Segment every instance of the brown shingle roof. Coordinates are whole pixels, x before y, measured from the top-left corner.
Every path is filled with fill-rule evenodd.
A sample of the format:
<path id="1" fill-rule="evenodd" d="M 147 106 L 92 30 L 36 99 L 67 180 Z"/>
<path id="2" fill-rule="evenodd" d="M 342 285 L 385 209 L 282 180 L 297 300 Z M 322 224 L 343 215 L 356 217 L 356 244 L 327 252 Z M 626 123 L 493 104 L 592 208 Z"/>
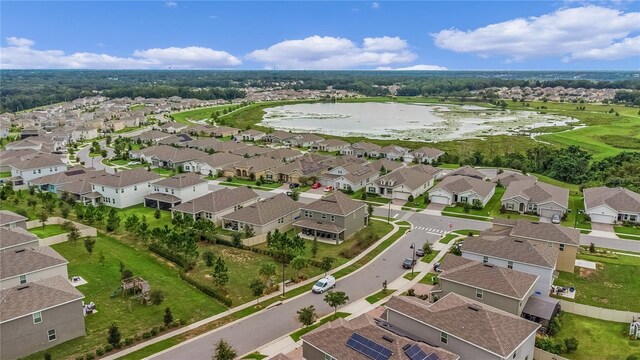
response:
<path id="1" fill-rule="evenodd" d="M 371 166 L 378 172 L 384 167 L 387 172 L 390 172 L 402 167 L 403 167 L 402 163 L 398 162 L 395 162 L 385 158 L 383 158 L 375 161 L 371 163 Z"/>
<path id="2" fill-rule="evenodd" d="M 235 163 L 230 166 L 231 168 L 240 169 L 248 169 L 249 172 L 257 172 L 276 168 L 284 164 L 282 161 L 263 157 L 256 157 L 254 158 L 244 159 Z"/>
<path id="3" fill-rule="evenodd" d="M 205 195 L 183 203 L 172 208 L 172 210 L 193 214 L 204 212 L 216 213 L 253 199 L 257 200 L 258 196 L 254 191 L 246 187 L 239 187 L 235 188 L 225 188 Z"/>
<path id="4" fill-rule="evenodd" d="M 430 191 L 441 189 L 449 193 L 459 193 L 467 191 L 472 191 L 480 196 L 484 197 L 488 196 L 495 187 L 495 183 L 484 181 L 473 177 L 463 176 L 447 176 Z"/>
<path id="5" fill-rule="evenodd" d="M 441 360 L 454 360 L 459 359 L 459 356 L 444 349 L 435 347 L 400 336 L 377 325 L 374 319 L 369 314 L 363 314 L 351 320 L 339 319 L 326 324 L 307 334 L 302 337 L 303 341 L 309 344 L 323 352 L 330 355 L 334 358 L 342 360 L 370 360 L 368 357 L 355 350 L 350 348 L 346 344 L 349 338 L 355 333 L 359 334 L 364 337 L 381 345 L 392 351 L 392 354 L 389 360 L 406 360 L 408 359 L 404 352 L 404 346 L 417 344 L 427 356 L 434 352 Z M 384 339 L 383 336 L 393 340 L 392 343 Z"/>
<path id="6" fill-rule="evenodd" d="M 482 348 L 504 357 L 508 356 L 524 341 L 535 333 L 539 327 L 538 324 L 500 310 L 474 301 L 454 293 L 450 293 L 432 304 L 410 297 L 392 297 L 385 306 L 391 311 L 395 311 L 411 317 L 423 323 Z"/>
<path id="7" fill-rule="evenodd" d="M 342 216 L 350 214 L 360 208 L 367 207 L 365 203 L 356 201 L 352 199 L 347 195 L 339 191 L 338 191 L 330 195 L 319 199 L 311 203 L 302 206 L 301 209 L 315 211 L 324 213 L 340 215 Z"/>
<path id="8" fill-rule="evenodd" d="M 16 251 L 7 251 L 0 253 L 0 279 L 5 279 L 32 272 L 39 270 L 61 265 L 69 263 L 68 261 L 55 251 L 48 246 L 41 246 L 43 247 L 27 248 Z"/>
<path id="9" fill-rule="evenodd" d="M 456 176 L 454 175 L 462 176 L 473 177 L 471 178 L 482 179 L 481 180 L 486 178 L 486 175 L 472 167 L 467 165 L 455 170 L 447 175 L 450 176 Z"/>
<path id="10" fill-rule="evenodd" d="M 231 165 L 237 162 L 244 160 L 242 156 L 221 152 L 219 153 L 215 153 L 211 155 L 206 156 L 200 161 L 206 164 L 213 168 L 223 168 Z"/>
<path id="11" fill-rule="evenodd" d="M 551 268 L 555 267 L 558 255 L 558 248 L 551 247 L 532 241 L 509 236 L 497 235 L 490 231 L 481 234 L 477 237 L 468 237 L 464 242 L 463 253 L 467 252 L 535 265 Z"/>
<path id="12" fill-rule="evenodd" d="M 537 280 L 538 276 L 502 267 L 495 266 L 457 256 L 448 253 L 443 259 L 440 269 L 443 271 L 439 276 L 442 280 L 447 280 L 463 284 L 474 288 L 478 288 L 505 296 L 522 300 L 533 286 Z"/>
<path id="13" fill-rule="evenodd" d="M 154 157 L 164 161 L 171 161 L 175 163 L 193 160 L 200 159 L 207 155 L 205 152 L 199 150 L 188 148 L 178 148 L 166 145 L 156 145 L 138 151 L 137 153 L 150 157 Z"/>
<path id="14" fill-rule="evenodd" d="M 411 167 L 408 168 L 404 167 L 387 174 L 377 179 L 375 183 L 382 186 L 395 187 L 393 188 L 403 185 L 412 190 L 416 189 L 433 179 L 433 175 L 426 174 L 422 171 L 414 169 Z"/>
<path id="15" fill-rule="evenodd" d="M 15 227 L 11 228 L 0 227 L 0 250 L 3 249 L 25 244 L 29 244 L 34 243 L 35 247 L 40 239 L 35 235 L 22 228 Z"/>
<path id="16" fill-rule="evenodd" d="M 6 289 L 0 291 L 0 323 L 20 317 L 30 315 L 35 312 L 48 308 L 58 306 L 73 301 L 83 299 L 84 295 L 77 290 L 65 279 L 59 276 L 45 279 Z M 82 311 L 79 306 L 78 311 Z"/>
<path id="17" fill-rule="evenodd" d="M 554 202 L 568 209 L 569 190 L 567 189 L 533 180 L 527 179 L 529 180 L 511 181 L 506 190 L 502 198 L 503 201 L 514 197 L 519 196 L 531 202 L 539 204 L 550 202 Z"/>
<path id="18" fill-rule="evenodd" d="M 412 151 L 413 155 L 416 157 L 423 157 L 436 158 L 444 154 L 444 151 L 434 148 L 426 147 L 422 147 L 420 148 Z"/>
<path id="19" fill-rule="evenodd" d="M 529 176 L 514 172 L 508 171 L 510 172 L 503 172 L 502 174 L 498 174 L 495 178 L 492 179 L 492 182 L 496 182 L 496 184 L 499 180 L 502 186 L 508 187 L 509 186 L 511 182 L 515 181 L 530 180 L 536 180 L 536 178 L 532 176 Z"/>
<path id="20" fill-rule="evenodd" d="M 545 241 L 555 242 L 578 246 L 580 242 L 580 231 L 577 229 L 570 229 L 556 224 L 533 222 L 525 220 L 517 220 L 513 226 L 513 227 L 509 235 L 518 237 L 527 238 Z"/>
<path id="21" fill-rule="evenodd" d="M 223 219 L 237 221 L 257 225 L 264 225 L 290 214 L 300 209 L 300 203 L 293 201 L 290 197 L 283 193 L 281 193 L 273 197 L 263 200 L 251 205 L 238 210 L 230 214 L 223 216 Z"/>
<path id="22" fill-rule="evenodd" d="M 635 213 L 640 213 L 640 194 L 621 187 L 614 188 L 602 187 L 597 187 L 595 188 L 585 188 L 583 192 L 586 206 L 589 209 L 601 205 L 606 205 L 614 210 L 619 211 Z"/>
<path id="23" fill-rule="evenodd" d="M 32 157 L 27 158 L 19 162 L 16 162 L 10 165 L 20 170 L 24 170 L 65 165 L 60 156 L 51 154 L 40 153 Z"/>
<path id="24" fill-rule="evenodd" d="M 207 180 L 202 179 L 199 174 L 193 173 L 184 173 L 178 174 L 163 179 L 159 181 L 154 183 L 154 185 L 174 188 L 178 189 L 188 187 L 207 182 Z"/>
<path id="25" fill-rule="evenodd" d="M 126 170 L 113 174 L 104 173 L 91 180 L 92 184 L 100 185 L 118 188 L 129 186 L 146 182 L 152 182 L 161 178 L 157 173 L 141 168 L 133 168 L 135 169 Z"/>

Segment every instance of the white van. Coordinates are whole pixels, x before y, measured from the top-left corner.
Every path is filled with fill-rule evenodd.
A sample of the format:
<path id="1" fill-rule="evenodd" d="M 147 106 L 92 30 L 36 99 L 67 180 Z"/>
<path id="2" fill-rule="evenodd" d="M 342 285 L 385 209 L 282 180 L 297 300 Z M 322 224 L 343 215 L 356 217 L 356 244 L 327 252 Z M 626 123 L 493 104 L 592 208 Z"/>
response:
<path id="1" fill-rule="evenodd" d="M 336 283 L 336 281 L 334 277 L 330 275 L 328 275 L 321 279 L 313 286 L 312 291 L 314 293 L 320 294 L 330 289 L 335 287 Z"/>

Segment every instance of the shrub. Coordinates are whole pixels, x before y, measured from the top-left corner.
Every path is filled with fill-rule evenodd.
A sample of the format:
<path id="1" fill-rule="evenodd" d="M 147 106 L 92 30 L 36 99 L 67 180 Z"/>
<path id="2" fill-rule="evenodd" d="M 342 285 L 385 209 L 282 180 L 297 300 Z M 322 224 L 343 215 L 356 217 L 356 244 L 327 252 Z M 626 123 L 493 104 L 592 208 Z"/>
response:
<path id="1" fill-rule="evenodd" d="M 149 250 L 162 257 L 182 267 L 187 272 L 193 269 L 196 265 L 196 260 L 188 259 L 181 255 L 171 251 L 167 249 L 161 245 L 152 243 L 148 246 Z"/>
<path id="2" fill-rule="evenodd" d="M 408 202 L 413 202 L 415 200 L 413 196 L 414 195 L 409 195 L 408 200 Z"/>
<path id="3" fill-rule="evenodd" d="M 100 356 L 104 355 L 104 349 L 101 347 L 100 347 L 96 349 L 96 356 L 100 357 Z"/>
<path id="4" fill-rule="evenodd" d="M 164 294 L 161 290 L 156 289 L 152 290 L 151 290 L 149 295 L 151 303 L 154 305 L 158 305 L 162 303 L 163 302 L 165 298 Z"/>
<path id="5" fill-rule="evenodd" d="M 110 344 L 108 344 L 104 346 L 104 353 L 108 353 L 112 351 L 113 350 L 113 346 Z"/>
<path id="6" fill-rule="evenodd" d="M 226 297 L 221 293 L 217 290 L 205 284 L 199 282 L 193 279 L 183 272 L 182 271 L 179 275 L 181 279 L 186 281 L 207 295 L 219 301 L 228 307 L 232 307 L 232 301 Z"/>
<path id="7" fill-rule="evenodd" d="M 93 360 L 95 359 L 95 355 L 92 353 L 88 353 L 84 355 L 84 359 L 87 360 Z"/>
<path id="8" fill-rule="evenodd" d="M 131 337 L 127 337 L 126 339 L 125 337 L 124 344 L 126 346 L 128 346 L 134 343 L 134 339 Z"/>
<path id="9" fill-rule="evenodd" d="M 159 332 L 159 331 L 158 327 L 153 327 L 150 331 L 151 336 L 156 336 Z"/>
<path id="10" fill-rule="evenodd" d="M 415 290 L 412 288 L 407 291 L 407 296 L 415 296 Z"/>
<path id="11" fill-rule="evenodd" d="M 570 338 L 568 338 L 564 339 L 564 344 L 567 352 L 570 353 L 575 351 L 578 349 L 579 341 L 574 337 Z"/>
<path id="12" fill-rule="evenodd" d="M 84 355 L 78 355 L 80 356 L 76 356 L 75 359 L 76 360 L 84 360 Z"/>
<path id="13" fill-rule="evenodd" d="M 550 336 L 555 336 L 561 329 L 561 325 L 558 316 L 555 316 L 550 322 L 548 328 L 548 332 Z"/>
<path id="14" fill-rule="evenodd" d="M 151 333 L 149 332 L 144 332 L 142 336 L 143 339 L 148 339 L 152 337 Z"/>

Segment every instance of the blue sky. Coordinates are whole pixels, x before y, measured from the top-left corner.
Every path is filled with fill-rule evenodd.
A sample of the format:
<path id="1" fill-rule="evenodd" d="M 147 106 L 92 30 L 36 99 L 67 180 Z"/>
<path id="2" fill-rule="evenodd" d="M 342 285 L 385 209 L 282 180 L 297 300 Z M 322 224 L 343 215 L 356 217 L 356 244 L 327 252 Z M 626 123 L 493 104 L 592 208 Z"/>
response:
<path id="1" fill-rule="evenodd" d="M 1 68 L 49 68 L 270 69 L 592 69 L 640 69 L 640 3 L 632 1 L 603 2 L 567 1 L 516 1 L 346 2 L 245 2 L 157 1 L 69 2 L 2 1 L 0 28 L 2 49 L 0 64 Z"/>

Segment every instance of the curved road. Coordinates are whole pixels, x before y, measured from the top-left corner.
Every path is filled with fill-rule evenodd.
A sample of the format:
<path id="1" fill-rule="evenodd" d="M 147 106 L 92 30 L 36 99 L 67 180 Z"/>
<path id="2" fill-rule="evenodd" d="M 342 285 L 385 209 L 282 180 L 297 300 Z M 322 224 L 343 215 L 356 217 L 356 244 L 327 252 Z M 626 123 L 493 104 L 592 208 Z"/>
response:
<path id="1" fill-rule="evenodd" d="M 224 339 L 228 342 L 241 354 L 246 353 L 255 349 L 299 328 L 300 324 L 297 320 L 296 311 L 303 307 L 314 305 L 319 316 L 323 316 L 334 311 L 323 300 L 324 296 L 311 293 L 307 293 L 273 308 L 243 319 L 232 325 L 211 332 L 190 340 L 151 358 L 156 359 L 211 359 L 214 344 L 220 339 Z M 411 231 L 397 241 L 377 258 L 355 273 L 338 281 L 336 287 L 337 291 L 344 291 L 350 298 L 350 302 L 358 300 L 380 290 L 385 279 L 389 283 L 403 275 L 407 270 L 402 268 L 401 264 L 404 259 L 412 255 L 410 244 L 414 242 L 419 245 L 426 241 L 433 242 L 438 240 L 439 236 L 420 231 Z"/>

